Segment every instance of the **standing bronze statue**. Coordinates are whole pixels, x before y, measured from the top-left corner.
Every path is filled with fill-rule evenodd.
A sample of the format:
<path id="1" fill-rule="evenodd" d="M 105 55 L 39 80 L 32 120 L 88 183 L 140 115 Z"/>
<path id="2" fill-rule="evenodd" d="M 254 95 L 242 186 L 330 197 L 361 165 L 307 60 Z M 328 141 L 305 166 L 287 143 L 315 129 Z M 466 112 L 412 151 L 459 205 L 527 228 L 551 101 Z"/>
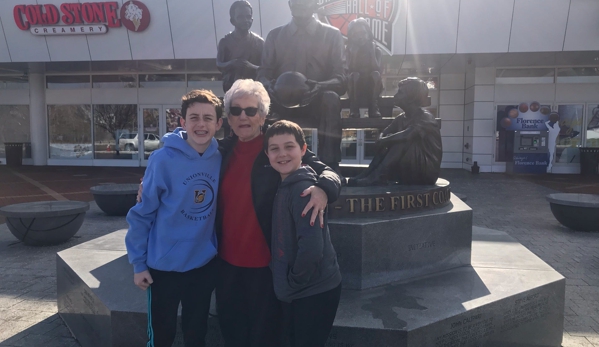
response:
<path id="1" fill-rule="evenodd" d="M 350 118 L 360 118 L 359 108 L 364 105 L 368 108 L 368 116 L 371 118 L 381 118 L 378 106 L 378 99 L 383 89 L 381 74 L 382 73 L 381 64 L 382 51 L 376 45 L 373 38 L 372 32 L 368 23 L 364 18 L 358 18 L 349 23 L 348 30 L 348 41 L 346 50 L 348 77 L 348 93 L 350 101 Z"/>
<path id="2" fill-rule="evenodd" d="M 316 0 L 289 0 L 289 5 L 293 19 L 288 24 L 274 29 L 267 36 L 264 47 L 261 66 L 258 70 L 258 80 L 263 83 L 271 96 L 273 114 L 280 118 L 292 120 L 303 126 L 318 127 L 318 155 L 322 161 L 334 169 L 338 169 L 338 164 L 341 159 L 340 147 L 342 130 L 340 113 L 341 109 L 339 96 L 346 92 L 346 83 L 343 62 L 344 45 L 342 36 L 338 29 L 320 22 L 313 17 L 318 6 Z M 275 81 L 286 72 L 297 72 L 299 77 L 305 76 L 307 88 L 296 108 L 288 108 L 283 105 L 290 106 L 287 102 L 280 102 L 286 97 L 275 92 Z"/>
<path id="3" fill-rule="evenodd" d="M 439 124 L 433 115 L 420 107 L 430 105 L 427 85 L 423 80 L 416 78 L 408 78 L 399 82 L 398 90 L 394 98 L 395 105 L 400 107 L 404 112 L 397 117 L 383 132 L 380 139 L 376 142 L 377 150 L 374 158 L 366 171 L 360 175 L 349 179 L 348 186 L 367 186 L 392 184 L 396 183 L 406 185 L 434 185 L 439 176 L 442 157 L 442 145 Z"/>
<path id="4" fill-rule="evenodd" d="M 250 31 L 253 21 L 253 10 L 251 4 L 244 0 L 234 1 L 230 8 L 230 22 L 235 27 L 234 31 L 229 33 L 219 41 L 217 57 L 216 61 L 218 69 L 222 72 L 223 82 L 223 89 L 226 93 L 237 79 L 256 79 L 256 71 L 260 65 L 264 41 L 260 36 Z"/>

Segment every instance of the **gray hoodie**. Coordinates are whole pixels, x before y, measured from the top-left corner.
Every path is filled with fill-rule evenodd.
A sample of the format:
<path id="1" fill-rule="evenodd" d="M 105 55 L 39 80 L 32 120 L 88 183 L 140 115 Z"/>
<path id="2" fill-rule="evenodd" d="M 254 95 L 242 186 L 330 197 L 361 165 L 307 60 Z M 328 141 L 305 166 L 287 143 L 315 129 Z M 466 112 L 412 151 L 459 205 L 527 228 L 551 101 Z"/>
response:
<path id="1" fill-rule="evenodd" d="M 309 167 L 302 167 L 289 176 L 281 183 L 274 201 L 273 209 L 271 250 L 272 254 L 270 266 L 273 274 L 274 287 L 277 298 L 283 302 L 287 302 L 325 292 L 335 288 L 340 284 L 341 280 L 336 254 L 331 242 L 327 222 L 327 216 L 325 212 L 324 228 L 320 228 L 318 221 L 311 227 L 309 215 L 301 217 L 302 212 L 311 197 L 300 197 L 302 191 L 314 184 L 317 180 L 317 174 Z"/>

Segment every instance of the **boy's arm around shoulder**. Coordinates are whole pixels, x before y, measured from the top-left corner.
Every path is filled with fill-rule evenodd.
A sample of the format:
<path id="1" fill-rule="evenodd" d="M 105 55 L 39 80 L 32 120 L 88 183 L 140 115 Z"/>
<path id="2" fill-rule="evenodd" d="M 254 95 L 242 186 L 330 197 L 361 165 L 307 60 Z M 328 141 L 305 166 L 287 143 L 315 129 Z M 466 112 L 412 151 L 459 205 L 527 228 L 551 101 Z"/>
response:
<path id="1" fill-rule="evenodd" d="M 297 252 L 293 267 L 290 270 L 288 277 L 289 285 L 293 287 L 300 287 L 308 283 L 317 268 L 319 263 L 323 256 L 324 242 L 322 234 L 322 229 L 318 223 L 311 224 L 309 218 L 302 218 L 302 212 L 309 200 L 309 197 L 300 197 L 301 192 L 311 185 L 308 181 L 303 181 L 295 184 L 292 190 L 289 209 L 292 215 L 294 225 L 296 232 L 296 239 L 291 241 L 297 243 Z"/>
<path id="2" fill-rule="evenodd" d="M 126 217 L 129 227 L 125 240 L 129 261 L 134 267 L 134 273 L 139 273 L 148 269 L 146 264 L 149 233 L 156 218 L 158 208 L 160 204 L 160 197 L 162 193 L 166 188 L 162 168 L 165 164 L 162 161 L 163 156 L 157 155 L 152 155 L 149 159 L 148 164 L 143 179 L 144 188 L 142 194 L 142 201 L 131 208 Z"/>
<path id="3" fill-rule="evenodd" d="M 309 150 L 305 150 L 307 151 L 302 159 L 302 163 L 308 165 L 319 175 L 318 180 L 314 185 L 322 189 L 327 194 L 328 202 L 329 204 L 334 202 L 339 198 L 341 187 L 341 178 L 335 171 L 319 160 L 315 154 Z"/>

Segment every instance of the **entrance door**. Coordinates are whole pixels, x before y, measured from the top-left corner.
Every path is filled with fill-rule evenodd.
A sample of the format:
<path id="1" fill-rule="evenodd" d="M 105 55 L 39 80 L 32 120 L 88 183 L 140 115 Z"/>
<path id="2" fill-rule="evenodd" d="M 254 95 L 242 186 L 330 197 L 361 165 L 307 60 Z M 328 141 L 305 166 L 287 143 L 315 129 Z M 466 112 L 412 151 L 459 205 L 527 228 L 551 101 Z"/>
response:
<path id="1" fill-rule="evenodd" d="M 137 139 L 137 145 L 139 149 L 139 153 L 143 153 L 143 156 L 140 155 L 141 166 L 147 166 L 147 162 L 149 157 L 152 152 L 162 147 L 161 139 L 164 134 L 168 132 L 172 132 L 179 124 L 180 110 L 180 106 L 162 105 L 142 105 L 139 109 L 139 127 Z"/>

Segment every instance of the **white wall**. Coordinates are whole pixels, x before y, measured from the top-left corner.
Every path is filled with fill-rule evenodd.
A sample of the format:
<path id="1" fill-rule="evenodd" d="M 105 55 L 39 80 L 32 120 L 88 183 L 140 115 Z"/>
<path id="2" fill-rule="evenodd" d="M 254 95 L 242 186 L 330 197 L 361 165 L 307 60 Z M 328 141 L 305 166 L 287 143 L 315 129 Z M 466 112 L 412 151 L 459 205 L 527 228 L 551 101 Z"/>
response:
<path id="1" fill-rule="evenodd" d="M 497 53 L 518 52 L 542 52 L 599 50 L 599 27 L 596 23 L 599 10 L 598 0 L 393 0 L 397 14 L 393 28 L 393 51 L 394 55 L 413 54 Z M 139 33 L 131 32 L 124 28 L 111 28 L 107 34 L 59 37 L 53 36 L 34 36 L 30 32 L 18 29 L 13 18 L 14 5 L 44 3 L 60 4 L 64 0 L 1 0 L 0 8 L 0 62 L 69 61 L 151 59 L 182 59 L 215 58 L 217 41 L 231 30 L 228 12 L 232 0 L 191 1 L 187 0 L 144 0 L 151 13 L 151 24 L 145 31 Z M 272 28 L 286 24 L 291 18 L 286 0 L 252 0 L 254 11 L 254 21 L 253 30 L 265 37 Z M 117 0 L 121 5 L 124 0 Z"/>
<path id="2" fill-rule="evenodd" d="M 442 120 L 441 132 L 443 148 L 443 159 L 441 164 L 443 168 L 462 168 L 462 164 L 463 146 L 462 148 L 464 118 L 465 74 L 441 74 L 439 83 L 440 95 L 439 100 L 438 115 Z"/>

